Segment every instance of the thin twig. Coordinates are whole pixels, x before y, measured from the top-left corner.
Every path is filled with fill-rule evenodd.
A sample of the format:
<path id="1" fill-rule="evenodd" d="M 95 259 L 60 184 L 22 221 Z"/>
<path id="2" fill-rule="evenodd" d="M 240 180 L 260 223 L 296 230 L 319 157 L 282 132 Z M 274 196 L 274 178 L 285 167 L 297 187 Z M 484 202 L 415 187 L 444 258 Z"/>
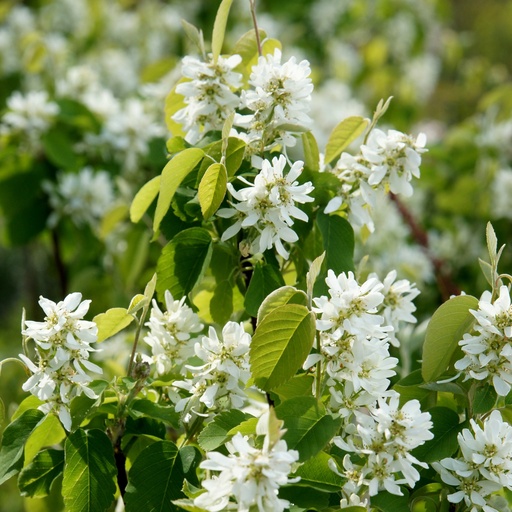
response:
<path id="1" fill-rule="evenodd" d="M 249 0 L 250 4 L 251 15 L 252 17 L 254 27 L 257 46 L 259 56 L 262 56 L 262 48 L 260 39 L 259 32 L 256 15 L 255 4 L 255 0 Z"/>

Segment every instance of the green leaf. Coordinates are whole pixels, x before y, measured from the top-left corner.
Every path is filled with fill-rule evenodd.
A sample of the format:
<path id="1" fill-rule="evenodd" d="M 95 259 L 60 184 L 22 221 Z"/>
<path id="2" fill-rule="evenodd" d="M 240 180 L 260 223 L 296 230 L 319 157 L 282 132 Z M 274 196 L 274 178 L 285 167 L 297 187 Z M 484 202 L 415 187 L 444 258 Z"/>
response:
<path id="1" fill-rule="evenodd" d="M 349 222 L 345 219 L 336 215 L 331 215 L 317 214 L 317 224 L 322 235 L 324 249 L 325 253 L 324 268 L 332 270 L 337 275 L 343 272 L 354 271 L 355 269 L 353 261 L 354 247 L 354 232 Z M 317 286 L 314 293 L 318 293 Z"/>
<path id="2" fill-rule="evenodd" d="M 162 512 L 167 511 L 172 512 L 180 510 L 171 501 L 186 497 L 182 490 L 183 483 L 185 478 L 190 481 L 195 479 L 195 471 L 200 459 L 200 454 L 195 448 L 188 446 L 179 452 L 175 444 L 169 441 L 157 441 L 143 450 L 135 460 L 129 472 L 129 480 L 124 499 L 127 512 Z M 191 450 L 195 451 L 191 457 Z"/>
<path id="3" fill-rule="evenodd" d="M 198 190 L 198 197 L 201 207 L 201 211 L 205 220 L 211 217 L 219 208 L 226 194 L 227 178 L 227 174 L 225 166 L 220 163 L 215 163 L 210 165 L 200 182 Z"/>
<path id="4" fill-rule="evenodd" d="M 252 60 L 254 56 L 258 54 L 258 50 L 256 38 L 256 33 L 254 29 L 251 29 L 240 37 L 233 47 L 232 53 L 240 55 L 244 64 L 248 64 Z M 261 42 L 266 38 L 266 31 L 259 29 L 259 36 Z"/>
<path id="5" fill-rule="evenodd" d="M 226 323 L 230 318 L 233 311 L 233 286 L 229 280 L 225 280 L 218 283 L 217 284 L 214 290 L 213 296 L 210 302 L 210 313 L 213 320 L 222 325 Z"/>
<path id="6" fill-rule="evenodd" d="M 2 443 L 0 450 L 0 485 L 6 481 L 12 476 L 19 472 L 23 464 L 24 445 L 30 435 L 45 415 L 44 413 L 36 409 L 29 409 L 7 426 L 3 432 Z"/>
<path id="7" fill-rule="evenodd" d="M 329 504 L 329 494 L 320 491 L 316 489 L 308 488 L 295 484 L 281 487 L 279 490 L 279 498 L 288 500 L 296 506 L 309 511 L 322 510 L 326 508 Z M 367 512 L 367 508 L 361 507 L 361 512 Z M 346 512 L 346 507 L 342 510 Z"/>
<path id="8" fill-rule="evenodd" d="M 273 265 L 257 262 L 254 268 L 250 283 L 245 296 L 244 306 L 247 312 L 250 316 L 255 317 L 258 315 L 258 310 L 265 298 L 273 291 L 284 285 L 284 281 L 280 273 Z"/>
<path id="9" fill-rule="evenodd" d="M 312 171 L 319 172 L 319 163 L 320 159 L 318 145 L 316 140 L 312 132 L 302 133 L 302 140 L 304 152 L 305 167 Z"/>
<path id="10" fill-rule="evenodd" d="M 36 409 L 45 402 L 33 395 L 30 395 L 23 399 L 14 413 L 11 418 L 11 422 L 12 422 L 21 416 L 25 412 L 32 409 Z"/>
<path id="11" fill-rule="evenodd" d="M 402 487 L 403 496 L 395 495 L 390 493 L 386 491 L 379 491 L 376 495 L 371 497 L 371 501 L 372 507 L 375 507 L 383 512 L 410 512 L 409 505 L 408 500 L 409 502 L 408 491 Z"/>
<path id="12" fill-rule="evenodd" d="M 92 319 L 98 325 L 98 336 L 97 343 L 101 342 L 113 336 L 125 328 L 133 322 L 134 318 L 131 314 L 129 314 L 127 309 L 123 308 L 112 308 L 103 313 L 99 314 Z"/>
<path id="13" fill-rule="evenodd" d="M 469 310 L 478 308 L 478 300 L 474 297 L 466 295 L 451 298 L 437 309 L 431 319 L 427 328 L 423 350 L 422 375 L 426 382 L 436 380 L 446 371 L 450 363 L 451 358 L 458 346 L 458 342 L 463 339 L 463 334 L 469 331 L 474 321 L 474 317 Z"/>
<path id="14" fill-rule="evenodd" d="M 193 227 L 180 232 L 164 247 L 157 263 L 157 284 L 156 288 L 159 300 L 163 301 L 165 290 L 169 290 L 175 299 L 179 299 L 190 292 L 202 276 L 210 260 L 212 251 L 212 239 L 207 230 L 197 227 Z"/>
<path id="15" fill-rule="evenodd" d="M 78 429 L 67 438 L 65 445 L 65 463 L 62 487 L 62 493 L 67 512 L 101 512 L 107 510 L 112 504 L 116 490 L 115 479 L 117 472 L 112 444 L 110 440 L 105 433 L 98 429 L 87 430 Z"/>
<path id="16" fill-rule="evenodd" d="M 331 162 L 358 137 L 363 134 L 368 125 L 368 120 L 357 116 L 353 116 L 345 119 L 338 124 L 333 130 L 326 145 L 325 156 L 325 163 L 327 164 Z"/>
<path id="17" fill-rule="evenodd" d="M 259 308 L 257 318 L 257 323 L 259 324 L 267 314 L 274 310 L 278 307 L 287 304 L 297 304 L 307 306 L 308 303 L 306 294 L 301 290 L 299 290 L 292 286 L 283 286 L 274 291 L 266 296 Z"/>
<path id="18" fill-rule="evenodd" d="M 226 26 L 230 8 L 233 0 L 222 0 L 222 1 L 217 12 L 214 24 L 212 38 L 212 54 L 214 63 L 216 63 L 220 54 L 221 54 L 225 34 Z"/>
<path id="19" fill-rule="evenodd" d="M 451 457 L 459 447 L 457 439 L 457 434 L 467 425 L 464 423 L 459 424 L 459 415 L 454 411 L 446 407 L 435 407 L 427 411 L 430 413 L 433 425 L 431 432 L 434 434 L 434 438 L 413 450 L 413 455 L 422 461 L 429 463 L 440 460 L 446 457 Z"/>
<path id="20" fill-rule="evenodd" d="M 21 495 L 36 498 L 44 497 L 49 495 L 51 486 L 54 480 L 62 473 L 64 466 L 64 450 L 46 449 L 38 453 L 30 464 L 24 467 L 20 473 L 18 481 L 18 485 Z"/>
<path id="21" fill-rule="evenodd" d="M 215 416 L 214 420 L 207 424 L 201 432 L 197 439 L 201 448 L 206 451 L 211 451 L 216 449 L 227 441 L 230 438 L 229 431 L 251 417 L 250 416 L 237 409 L 233 409 L 221 413 Z"/>
<path id="22" fill-rule="evenodd" d="M 286 304 L 275 309 L 265 316 L 255 331 L 251 344 L 250 353 L 250 361 L 253 377 L 257 386 L 266 391 L 270 390 L 282 384 L 291 378 L 302 365 L 310 351 L 315 337 L 315 317 L 305 306 L 293 304 Z"/>
<path id="23" fill-rule="evenodd" d="M 72 399 L 70 406 L 70 413 L 72 420 L 72 431 L 79 427 L 94 406 L 98 401 L 98 399 L 87 397 L 84 393 Z M 89 384 L 89 388 L 93 390 L 96 395 L 100 396 L 108 385 L 108 382 L 104 380 L 99 379 L 93 381 Z"/>
<path id="24" fill-rule="evenodd" d="M 474 394 L 473 398 L 470 402 L 472 403 L 473 411 L 474 414 L 484 414 L 490 411 L 495 407 L 497 399 L 497 394 L 493 386 L 489 384 L 485 384 L 477 387 Z"/>
<path id="25" fill-rule="evenodd" d="M 130 206 L 130 218 L 133 223 L 139 222 L 157 196 L 160 189 L 161 176 L 156 176 L 142 186 L 135 196 Z"/>
<path id="26" fill-rule="evenodd" d="M 67 132 L 60 128 L 54 127 L 42 135 L 41 141 L 47 157 L 53 164 L 62 169 L 74 169 L 77 165 L 77 154 L 74 149 L 74 143 L 70 138 Z"/>
<path id="27" fill-rule="evenodd" d="M 24 462 L 26 464 L 34 458 L 41 448 L 59 444 L 66 436 L 66 433 L 57 417 L 53 414 L 49 414 L 39 423 L 28 438 L 25 445 Z"/>
<path id="28" fill-rule="evenodd" d="M 283 420 L 286 431 L 283 438 L 287 443 L 288 449 L 297 449 L 299 452 L 299 461 L 303 462 L 318 454 L 331 440 L 337 433 L 341 426 L 341 418 L 335 419 L 330 415 L 326 413 L 324 406 L 311 396 L 303 396 L 290 399 L 283 402 L 275 409 L 277 417 Z"/>
<path id="29" fill-rule="evenodd" d="M 204 44 L 202 32 L 196 27 L 190 23 L 183 19 L 182 18 L 181 23 L 183 28 L 187 36 L 196 47 L 199 52 L 202 53 L 204 52 Z"/>
<path id="30" fill-rule="evenodd" d="M 132 315 L 141 309 L 148 304 L 148 300 L 145 295 L 141 294 L 137 294 L 131 299 L 127 312 Z"/>
<path id="31" fill-rule="evenodd" d="M 300 476 L 301 479 L 298 483 L 298 485 L 310 487 L 324 491 L 331 492 L 339 492 L 344 480 L 340 476 L 330 469 L 329 465 L 329 461 L 333 457 L 322 451 L 315 456 L 303 463 L 293 475 L 293 477 Z"/>
<path id="32" fill-rule="evenodd" d="M 305 397 L 312 396 L 312 389 L 314 378 L 312 375 L 305 374 L 301 374 L 293 377 L 282 385 L 272 390 L 273 393 L 277 394 L 282 401 L 297 397 Z"/>
<path id="33" fill-rule="evenodd" d="M 308 300 L 310 304 L 313 296 L 313 291 L 314 285 L 317 279 L 321 272 L 322 265 L 325 258 L 325 251 L 313 261 L 311 265 L 310 269 L 307 273 L 306 277 L 307 289 Z"/>
<path id="34" fill-rule="evenodd" d="M 179 427 L 179 414 L 175 412 L 174 407 L 170 405 L 168 406 L 158 404 L 147 399 L 136 399 L 130 405 L 130 411 L 134 417 L 147 417 L 159 420 L 176 427 Z"/>
<path id="35" fill-rule="evenodd" d="M 203 150 L 196 148 L 189 148 L 175 155 L 173 159 L 169 161 L 162 171 L 160 185 L 160 189 L 154 219 L 153 230 L 156 234 L 158 230 L 161 222 L 170 207 L 171 201 L 176 191 L 187 175 L 191 172 L 204 156 Z"/>

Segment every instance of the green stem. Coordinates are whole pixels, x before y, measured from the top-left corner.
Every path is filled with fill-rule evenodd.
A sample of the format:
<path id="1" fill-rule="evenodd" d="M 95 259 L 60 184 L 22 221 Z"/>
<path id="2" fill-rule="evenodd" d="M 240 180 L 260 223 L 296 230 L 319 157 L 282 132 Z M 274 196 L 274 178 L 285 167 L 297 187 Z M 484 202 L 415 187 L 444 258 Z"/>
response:
<path id="1" fill-rule="evenodd" d="M 317 401 L 319 402 L 321 398 L 321 393 L 322 371 L 322 360 L 318 360 L 316 368 L 316 380 L 315 393 Z M 320 355 L 321 353 L 321 346 L 320 335 L 317 330 L 316 337 L 316 347 Z"/>
<path id="2" fill-rule="evenodd" d="M 27 366 L 19 359 L 11 357 L 10 357 L 0 361 L 0 376 L 1 374 L 2 368 L 5 363 L 12 362 L 19 363 L 17 364 L 21 365 L 27 374 L 29 373 L 28 370 Z"/>
<path id="3" fill-rule="evenodd" d="M 256 15 L 255 6 L 255 0 L 249 0 L 250 2 L 250 6 L 251 14 L 255 31 L 255 34 L 258 51 L 259 56 L 262 56 L 262 48 L 260 39 L 259 32 Z"/>
<path id="4" fill-rule="evenodd" d="M 143 321 L 143 315 L 141 315 L 141 317 L 138 321 L 137 329 L 135 335 L 135 337 L 131 354 L 127 371 L 127 376 L 130 377 L 132 376 L 133 366 L 136 353 L 136 351 L 141 330 Z"/>

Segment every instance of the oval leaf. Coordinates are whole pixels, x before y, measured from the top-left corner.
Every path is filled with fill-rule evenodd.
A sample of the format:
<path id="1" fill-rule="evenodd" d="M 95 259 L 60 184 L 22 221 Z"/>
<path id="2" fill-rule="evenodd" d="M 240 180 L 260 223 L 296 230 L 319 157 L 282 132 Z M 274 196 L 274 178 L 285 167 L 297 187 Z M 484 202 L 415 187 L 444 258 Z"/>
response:
<path id="1" fill-rule="evenodd" d="M 328 164 L 341 154 L 341 152 L 345 149 L 358 137 L 363 134 L 368 125 L 368 120 L 358 116 L 353 116 L 345 119 L 338 124 L 333 130 L 326 145 L 325 156 L 325 163 Z"/>
<path id="2" fill-rule="evenodd" d="M 262 322 L 258 326 L 252 339 L 250 353 L 250 362 L 253 377 L 257 386 L 266 391 L 273 389 L 293 377 L 296 372 L 302 365 L 310 351 L 315 337 L 315 317 L 305 306 L 293 304 L 286 304 L 275 309 L 263 318 Z"/>
<path id="3" fill-rule="evenodd" d="M 128 312 L 125 308 L 112 308 L 103 313 L 102 313 L 94 317 L 93 321 L 98 325 L 98 337 L 97 342 L 101 342 L 116 334 L 129 325 L 135 318 L 131 315 Z"/>
<path id="4" fill-rule="evenodd" d="M 116 489 L 114 480 L 117 472 L 112 444 L 106 434 L 98 429 L 87 430 L 79 429 L 68 437 L 65 444 L 65 463 L 62 487 L 62 493 L 67 512 L 89 512 L 93 510 L 100 512 L 107 510 L 113 502 Z"/>
<path id="5" fill-rule="evenodd" d="M 318 146 L 317 142 L 312 132 L 302 133 L 302 140 L 304 152 L 304 160 L 306 168 L 312 171 L 319 171 L 319 166 L 320 158 Z"/>
<path id="6" fill-rule="evenodd" d="M 215 416 L 214 420 L 207 424 L 198 437 L 198 442 L 201 448 L 206 451 L 210 451 L 214 450 L 226 442 L 230 436 L 229 431 L 243 422 L 250 418 L 250 416 L 239 410 L 233 409 L 231 410 L 222 412 Z"/>
<path id="7" fill-rule="evenodd" d="M 198 189 L 198 197 L 204 219 L 208 219 L 217 211 L 225 196 L 227 183 L 227 172 L 225 166 L 220 163 L 216 163 L 209 166 L 200 182 Z"/>
<path id="8" fill-rule="evenodd" d="M 288 448 L 299 450 L 299 461 L 302 462 L 318 454 L 337 433 L 341 426 L 341 418 L 335 419 L 329 414 L 326 414 L 324 406 L 313 397 L 304 396 L 290 399 L 285 401 L 275 408 L 275 412 L 278 418 L 284 421 L 286 431 L 283 438 L 287 442 Z"/>
<path id="9" fill-rule="evenodd" d="M 447 369 L 453 354 L 458 346 L 458 342 L 463 339 L 463 334 L 469 330 L 474 321 L 474 317 L 469 310 L 478 308 L 478 300 L 474 297 L 467 295 L 452 298 L 439 307 L 432 317 L 427 328 L 423 349 L 422 376 L 426 382 L 437 380 Z"/>
<path id="10" fill-rule="evenodd" d="M 161 222 L 170 207 L 171 201 L 176 191 L 184 179 L 195 167 L 203 157 L 204 153 L 201 149 L 195 148 L 189 148 L 179 153 L 171 160 L 167 163 L 162 172 L 161 177 L 159 194 L 155 214 L 153 228 L 154 232 L 158 231 Z"/>
<path id="11" fill-rule="evenodd" d="M 126 508 L 126 512 L 172 512 L 181 510 L 171 502 L 173 500 L 186 497 L 182 490 L 184 480 L 195 481 L 195 469 L 200 459 L 199 452 L 189 445 L 179 452 L 175 444 L 169 441 L 158 441 L 145 448 L 135 460 L 129 472 L 129 481 L 124 498 Z M 191 460 L 191 452 L 193 456 Z"/>
<path id="12" fill-rule="evenodd" d="M 190 292 L 203 274 L 210 260 L 212 249 L 212 240 L 210 234 L 205 229 L 194 227 L 180 232 L 164 247 L 157 263 L 157 284 L 156 288 L 159 299 L 163 301 L 165 290 L 169 290 L 176 300 Z"/>
<path id="13" fill-rule="evenodd" d="M 257 324 L 259 324 L 266 315 L 280 306 L 287 304 L 299 304 L 307 307 L 307 295 L 301 290 L 299 290 L 292 286 L 284 286 L 275 290 L 266 297 L 261 304 L 258 311 Z"/>
<path id="14" fill-rule="evenodd" d="M 156 176 L 141 187 L 135 196 L 130 206 L 130 218 L 133 223 L 139 222 L 159 193 L 161 177 L 160 176 Z"/>
<path id="15" fill-rule="evenodd" d="M 267 264 L 263 264 L 258 262 L 255 266 L 245 298 L 244 305 L 248 314 L 253 317 L 258 316 L 258 310 L 263 301 L 271 292 L 284 285 L 284 281 L 280 273 L 273 265 Z"/>
<path id="16" fill-rule="evenodd" d="M 329 468 L 329 460 L 333 458 L 328 454 L 322 451 L 312 458 L 308 460 L 297 469 L 293 476 L 300 476 L 299 485 L 310 487 L 320 490 L 330 492 L 338 492 L 343 484 L 343 478 Z"/>
<path id="17" fill-rule="evenodd" d="M 51 486 L 54 480 L 62 473 L 64 465 L 64 450 L 48 449 L 39 452 L 31 463 L 24 467 L 20 474 L 18 481 L 18 486 L 22 496 L 35 497 L 39 498 L 49 495 Z"/>

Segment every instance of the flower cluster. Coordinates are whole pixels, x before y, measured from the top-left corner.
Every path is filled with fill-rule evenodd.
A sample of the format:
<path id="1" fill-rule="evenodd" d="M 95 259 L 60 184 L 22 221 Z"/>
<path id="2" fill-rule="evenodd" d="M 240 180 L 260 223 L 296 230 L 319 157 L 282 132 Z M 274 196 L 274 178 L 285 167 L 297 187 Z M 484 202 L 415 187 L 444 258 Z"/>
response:
<path id="1" fill-rule="evenodd" d="M 483 428 L 472 419 L 470 420 L 471 430 L 466 428 L 458 436 L 458 441 L 463 457 L 455 458 L 446 458 L 432 465 L 440 474 L 443 481 L 457 489 L 455 493 L 448 495 L 448 500 L 452 503 L 459 503 L 463 501 L 472 512 L 483 510 L 487 512 L 497 512 L 490 502 L 492 494 L 504 488 L 512 490 L 512 428 L 508 423 L 504 422 L 499 411 L 494 410 L 483 423 Z"/>
<path id="2" fill-rule="evenodd" d="M 370 132 L 366 144 L 361 145 L 360 152 L 355 156 L 343 152 L 332 172 L 340 179 L 340 186 L 336 195 L 326 206 L 325 213 L 331 213 L 341 208 L 347 210 L 349 219 L 354 225 L 359 227 L 366 226 L 372 232 L 374 228 L 371 212 L 375 207 L 376 195 L 379 191 L 390 191 L 395 194 L 401 194 L 407 197 L 412 195 L 413 191 L 411 181 L 413 177 L 419 177 L 420 173 L 421 154 L 425 151 L 426 137 L 422 133 L 415 139 L 411 136 L 390 129 L 387 133 L 375 128 Z"/>
<path id="3" fill-rule="evenodd" d="M 269 149 L 277 145 L 295 146 L 296 140 L 292 133 L 307 130 L 311 128 L 312 121 L 308 114 L 310 107 L 313 85 L 310 76 L 311 71 L 309 63 L 306 59 L 297 64 L 295 57 L 291 57 L 287 62 L 281 63 L 282 55 L 280 49 L 275 49 L 274 54 L 259 57 L 257 65 L 253 66 L 249 82 L 253 89 L 242 92 L 241 105 L 254 113 L 246 115 L 237 115 L 234 123 L 248 131 L 242 135 L 254 152 Z"/>
<path id="4" fill-rule="evenodd" d="M 68 218 L 77 226 L 89 225 L 92 229 L 96 228 L 105 214 L 112 205 L 114 196 L 113 185 L 109 174 L 105 171 L 93 171 L 91 167 L 86 167 L 77 173 L 60 173 L 57 178 L 57 182 L 44 181 L 43 186 L 48 195 L 53 211 L 48 220 L 48 225 L 54 228 L 60 219 Z"/>
<path id="5" fill-rule="evenodd" d="M 43 322 L 26 321 L 22 334 L 35 342 L 37 361 L 33 362 L 26 355 L 20 354 L 19 356 L 33 374 L 23 385 L 23 390 L 30 392 L 44 402 L 39 409 L 46 413 L 55 412 L 66 429 L 71 430 L 71 418 L 68 406 L 73 398 L 84 393 L 90 398 L 98 397 L 88 385 L 94 380 L 84 370 L 102 374 L 101 368 L 89 360 L 90 353 L 96 350 L 89 346 L 97 340 L 97 328 L 96 323 L 82 320 L 89 308 L 90 300 L 81 301 L 82 294 L 73 292 L 62 301 L 57 303 L 40 296 L 39 303 L 46 316 Z"/>
<path id="6" fill-rule="evenodd" d="M 345 438 L 338 437 L 334 438 L 335 444 L 345 451 L 357 454 L 358 463 L 354 463 L 349 453 L 344 457 L 343 464 L 344 470 L 340 472 L 332 461 L 330 468 L 348 480 L 343 489 L 348 494 L 359 493 L 362 488 L 367 488 L 370 496 L 376 495 L 379 491 L 384 490 L 397 495 L 403 495 L 399 485 L 406 484 L 412 487 L 421 477 L 414 465 L 427 468 L 427 464 L 418 460 L 409 452 L 434 437 L 431 431 L 432 425 L 430 414 L 421 411 L 419 402 L 415 400 L 408 401 L 401 408 L 399 404 L 400 396 L 393 391 L 388 398 L 380 398 L 377 405 L 368 407 L 368 412 L 355 411 L 357 425 L 351 425 Z"/>
<path id="7" fill-rule="evenodd" d="M 279 158 L 275 157 L 271 161 L 263 160 L 261 170 L 254 180 L 253 184 L 243 178 L 239 178 L 248 186 L 239 190 L 235 189 L 232 184 L 228 184 L 229 192 L 239 203 L 233 203 L 233 208 L 227 209 L 221 209 L 216 213 L 221 217 L 228 218 L 237 217 L 236 222 L 222 234 L 223 241 L 235 236 L 242 228 L 252 228 L 253 233 L 249 235 L 250 254 L 262 253 L 275 246 L 278 253 L 284 258 L 288 258 L 289 254 L 283 245 L 283 241 L 290 243 L 296 242 L 298 237 L 291 227 L 294 223 L 293 218 L 308 222 L 308 215 L 298 208 L 294 203 L 306 203 L 314 200 L 309 194 L 314 188 L 310 182 L 299 185 L 297 179 L 303 170 L 303 161 L 298 161 L 293 164 L 287 174 L 283 174 L 287 159 L 281 154 Z"/>
<path id="8" fill-rule="evenodd" d="M 233 55 L 228 58 L 219 57 L 215 63 L 211 57 L 209 62 L 204 62 L 195 57 L 189 56 L 184 57 L 182 63 L 182 75 L 191 80 L 179 83 L 176 87 L 176 92 L 184 96 L 186 106 L 173 115 L 173 120 L 181 124 L 186 133 L 185 140 L 191 144 L 195 144 L 209 131 L 222 129 L 224 123 L 227 118 L 240 104 L 240 98 L 235 93 L 241 86 L 242 75 L 232 70 L 241 63 L 240 55 Z"/>
<path id="9" fill-rule="evenodd" d="M 474 328 L 474 333 L 466 333 L 459 343 L 465 356 L 455 363 L 455 368 L 465 373 L 465 380 L 471 378 L 492 383 L 498 395 L 505 396 L 510 392 L 512 385 L 512 348 L 509 341 L 512 336 L 512 311 L 510 293 L 506 285 L 501 285 L 499 296 L 493 303 L 491 292 L 487 291 L 483 293 L 478 305 L 478 310 L 470 310 L 476 321 Z"/>
<path id="10" fill-rule="evenodd" d="M 280 487 L 298 480 L 289 478 L 293 465 L 298 461 L 299 453 L 295 450 L 288 450 L 286 442 L 281 439 L 276 442 L 272 440 L 269 426 L 269 413 L 265 413 L 260 418 L 257 425 L 256 434 L 265 435 L 262 448 L 255 447 L 252 439 L 239 433 L 235 434 L 230 442 L 225 443 L 228 451 L 227 456 L 217 452 L 210 452 L 206 454 L 207 459 L 201 463 L 200 467 L 207 470 L 221 472 L 217 475 L 203 480 L 202 485 L 208 491 L 195 498 L 194 505 L 210 512 L 217 512 L 222 510 L 235 509 L 241 511 L 256 510 L 260 512 L 266 512 L 271 511 L 282 512 L 290 506 L 289 502 L 278 497 L 278 491 Z M 230 499 L 236 500 L 236 505 L 230 506 Z"/>
<path id="11" fill-rule="evenodd" d="M 170 291 L 166 290 L 164 295 L 166 311 L 162 312 L 154 299 L 150 319 L 146 324 L 150 328 L 150 332 L 144 337 L 144 341 L 151 347 L 152 354 L 151 363 L 156 364 L 156 375 L 162 375 L 173 370 L 180 370 L 182 365 L 194 352 L 195 339 L 190 335 L 200 332 L 204 326 L 200 323 L 199 318 L 185 302 L 186 296 L 179 300 L 174 300 Z"/>
<path id="12" fill-rule="evenodd" d="M 222 338 L 218 337 L 217 333 L 213 327 L 209 328 L 208 336 L 203 336 L 200 342 L 195 342 L 195 354 L 204 364 L 197 366 L 185 365 L 192 375 L 181 381 L 174 381 L 173 386 L 187 392 L 188 396 L 179 400 L 176 405 L 176 411 L 184 413 L 183 422 L 188 422 L 194 414 L 206 414 L 228 408 L 240 408 L 246 401 L 245 387 L 250 377 L 250 370 L 248 357 L 251 339 L 250 334 L 246 333 L 242 323 L 229 321 L 222 330 Z"/>

